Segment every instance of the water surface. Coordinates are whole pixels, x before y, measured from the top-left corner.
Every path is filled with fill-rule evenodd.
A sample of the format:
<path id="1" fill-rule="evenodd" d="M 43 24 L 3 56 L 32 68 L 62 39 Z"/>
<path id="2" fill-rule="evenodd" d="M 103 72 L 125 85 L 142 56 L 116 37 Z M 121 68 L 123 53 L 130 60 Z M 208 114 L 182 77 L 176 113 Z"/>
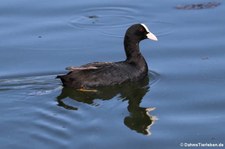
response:
<path id="1" fill-rule="evenodd" d="M 225 102 L 224 82 L 225 78 L 225 50 L 225 35 L 224 22 L 225 7 L 222 1 L 211 1 L 221 4 L 216 7 L 203 9 L 176 9 L 177 6 L 183 6 L 201 3 L 206 1 L 191 1 L 175 0 L 166 2 L 154 0 L 150 2 L 144 1 L 133 2 L 127 1 L 115 1 L 111 2 L 97 1 L 68 1 L 62 2 L 57 0 L 53 3 L 45 1 L 12 1 L 2 1 L 0 8 L 1 16 L 0 34 L 1 38 L 0 45 L 0 107 L 1 118 L 0 123 L 0 148 L 36 149 L 81 148 L 101 149 L 106 148 L 129 149 L 144 148 L 181 148 L 180 143 L 221 143 L 225 144 L 224 137 L 225 112 L 224 108 Z M 96 93 L 88 93 L 82 94 L 62 87 L 60 81 L 55 79 L 56 75 L 66 73 L 65 67 L 73 65 L 78 66 L 82 64 L 94 61 L 117 61 L 125 59 L 123 48 L 123 37 L 126 30 L 130 25 L 138 22 L 145 23 L 159 38 L 158 43 L 146 40 L 141 43 L 141 49 L 151 70 L 147 79 L 137 84 L 128 84 L 111 88 L 105 88 Z"/>

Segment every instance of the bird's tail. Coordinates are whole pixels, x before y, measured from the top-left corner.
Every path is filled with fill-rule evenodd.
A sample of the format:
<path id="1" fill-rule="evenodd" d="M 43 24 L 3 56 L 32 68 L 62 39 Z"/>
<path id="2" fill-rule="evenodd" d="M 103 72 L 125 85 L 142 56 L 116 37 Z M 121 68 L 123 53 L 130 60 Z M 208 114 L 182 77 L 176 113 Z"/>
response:
<path id="1" fill-rule="evenodd" d="M 63 84 L 63 86 L 66 86 L 67 79 L 66 81 L 65 75 L 59 75 L 55 77 L 57 78 L 55 79 L 60 79 Z"/>

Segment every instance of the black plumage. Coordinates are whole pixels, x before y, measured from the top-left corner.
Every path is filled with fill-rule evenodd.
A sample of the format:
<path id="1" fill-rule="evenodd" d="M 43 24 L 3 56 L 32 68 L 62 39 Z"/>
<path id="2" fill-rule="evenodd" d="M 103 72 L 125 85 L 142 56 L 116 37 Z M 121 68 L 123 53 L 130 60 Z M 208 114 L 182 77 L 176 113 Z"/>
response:
<path id="1" fill-rule="evenodd" d="M 148 72 L 148 67 L 146 62 L 144 58 L 140 52 L 139 46 L 139 42 L 147 38 L 151 39 L 156 41 L 157 39 L 154 34 L 151 33 L 147 27 L 143 24 L 135 24 L 127 29 L 124 39 L 124 44 L 126 55 L 126 60 L 118 62 L 97 62 L 91 63 L 77 67 L 69 67 L 70 72 L 68 74 L 56 77 L 60 78 L 63 84 L 63 86 L 78 89 L 94 89 L 97 87 L 109 86 L 121 84 L 125 82 L 133 81 L 137 81 L 142 79 L 147 76 Z"/>

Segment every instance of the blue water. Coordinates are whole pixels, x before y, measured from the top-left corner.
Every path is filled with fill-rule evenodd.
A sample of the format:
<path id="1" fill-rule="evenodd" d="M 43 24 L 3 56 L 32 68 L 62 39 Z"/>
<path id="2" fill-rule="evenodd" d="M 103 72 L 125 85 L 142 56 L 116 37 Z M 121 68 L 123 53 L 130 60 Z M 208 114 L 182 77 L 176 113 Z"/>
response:
<path id="1" fill-rule="evenodd" d="M 218 143 L 225 144 L 224 136 L 225 112 L 225 94 L 224 90 L 225 84 L 225 49 L 225 22 L 224 18 L 225 8 L 223 1 L 211 1 L 221 3 L 216 7 L 201 9 L 176 9 L 176 6 L 206 2 L 202 0 L 196 1 L 191 0 L 153 1 L 140 1 L 134 2 L 117 0 L 112 2 L 100 1 L 61 1 L 57 0 L 53 2 L 41 0 L 37 1 L 14 0 L 6 1 L 2 0 L 0 7 L 0 86 L 0 111 L 1 115 L 0 122 L 0 149 L 7 149 L 15 148 L 22 149 L 58 149 L 65 148 L 72 149 L 76 148 L 96 149 L 111 148 L 122 149 L 127 148 L 131 149 L 142 148 L 165 148 L 170 149 L 183 148 L 180 143 Z M 107 88 L 98 93 L 82 94 L 61 88 L 61 81 L 55 79 L 56 75 L 66 73 L 64 68 L 68 66 L 76 66 L 95 61 L 119 61 L 125 59 L 123 48 L 123 37 L 127 28 L 134 23 L 145 23 L 158 38 L 158 43 L 147 40 L 141 42 L 141 50 L 150 68 L 149 79 L 139 84 L 129 84 L 121 87 Z"/>

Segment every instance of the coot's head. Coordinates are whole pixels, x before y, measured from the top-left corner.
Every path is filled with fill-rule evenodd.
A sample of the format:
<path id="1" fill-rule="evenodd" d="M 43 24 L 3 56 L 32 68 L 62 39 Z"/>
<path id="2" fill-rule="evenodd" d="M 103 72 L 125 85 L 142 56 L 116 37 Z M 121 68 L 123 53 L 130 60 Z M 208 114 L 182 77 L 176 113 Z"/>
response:
<path id="1" fill-rule="evenodd" d="M 147 39 L 147 38 L 153 40 L 153 41 L 157 41 L 158 40 L 156 36 L 152 33 L 149 30 L 145 24 L 135 24 L 131 26 L 127 29 L 126 34 L 125 36 L 131 38 L 129 39 L 137 40 L 138 42 L 142 40 Z"/>

